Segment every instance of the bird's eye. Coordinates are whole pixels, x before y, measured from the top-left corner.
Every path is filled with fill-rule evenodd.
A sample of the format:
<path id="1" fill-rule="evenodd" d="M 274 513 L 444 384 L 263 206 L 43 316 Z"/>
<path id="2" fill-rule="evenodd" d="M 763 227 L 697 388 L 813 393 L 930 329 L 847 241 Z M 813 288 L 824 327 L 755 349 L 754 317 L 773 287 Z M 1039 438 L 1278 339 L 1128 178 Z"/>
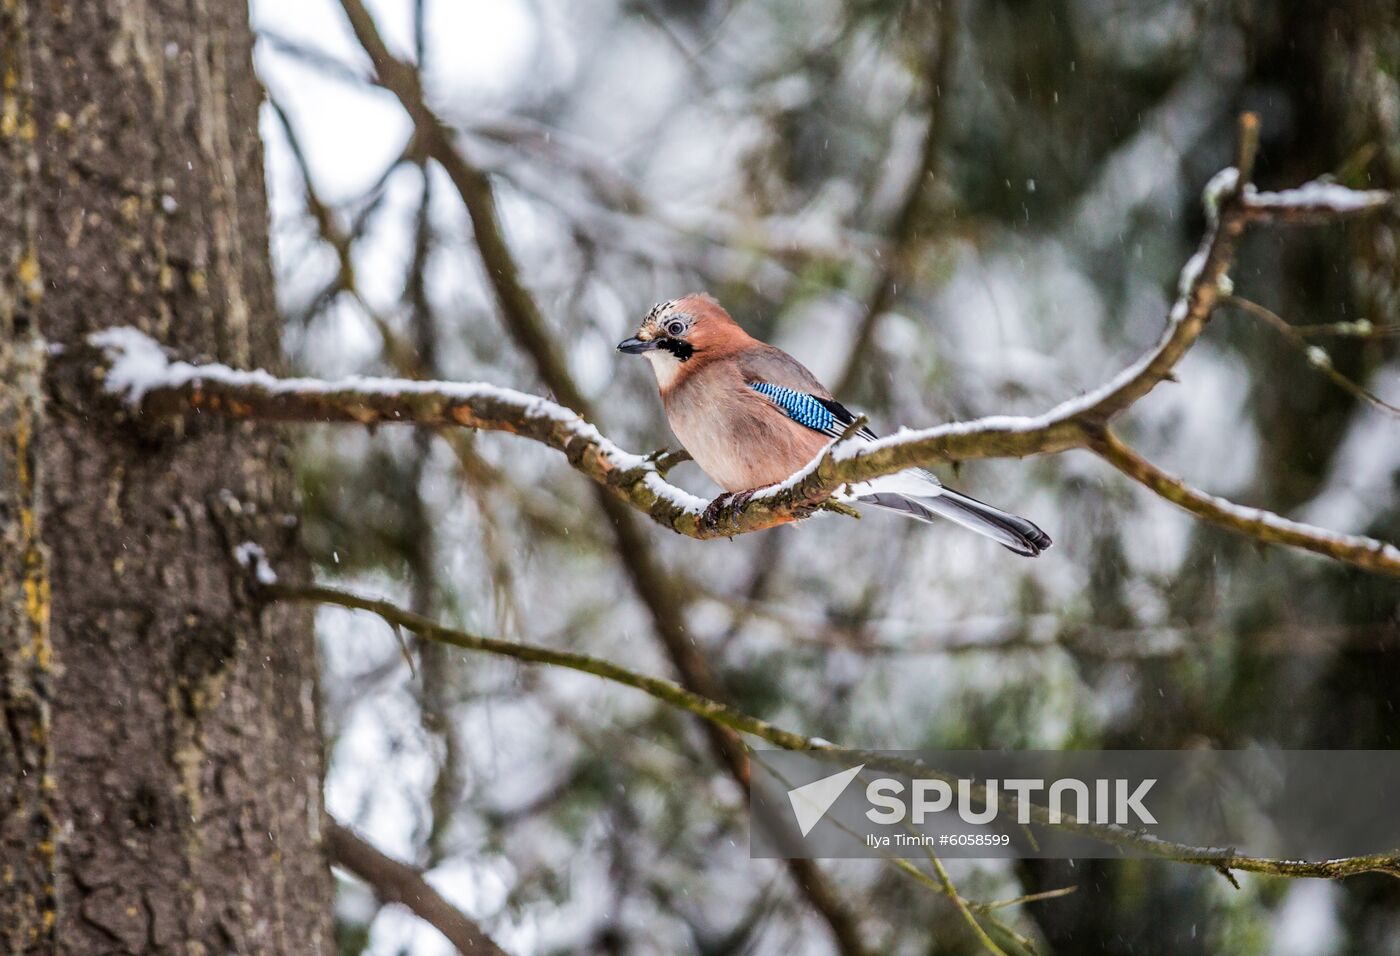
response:
<path id="1" fill-rule="evenodd" d="M 683 323 L 679 321 L 673 321 L 667 325 L 666 330 L 667 334 L 671 336 L 678 337 L 684 332 L 685 327 Z"/>

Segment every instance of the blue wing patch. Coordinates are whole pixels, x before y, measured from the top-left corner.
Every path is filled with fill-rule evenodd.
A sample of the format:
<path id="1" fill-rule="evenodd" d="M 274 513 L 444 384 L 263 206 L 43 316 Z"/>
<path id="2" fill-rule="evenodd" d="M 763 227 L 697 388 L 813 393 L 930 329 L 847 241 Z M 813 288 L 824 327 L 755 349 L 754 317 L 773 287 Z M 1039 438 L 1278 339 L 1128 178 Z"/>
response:
<path id="1" fill-rule="evenodd" d="M 749 382 L 749 387 L 773 401 L 790 419 L 807 428 L 832 437 L 839 437 L 848 425 L 855 420 L 855 416 L 838 402 L 819 398 L 808 393 L 766 382 Z M 877 436 L 867 428 L 862 428 L 860 434 L 871 439 Z"/>

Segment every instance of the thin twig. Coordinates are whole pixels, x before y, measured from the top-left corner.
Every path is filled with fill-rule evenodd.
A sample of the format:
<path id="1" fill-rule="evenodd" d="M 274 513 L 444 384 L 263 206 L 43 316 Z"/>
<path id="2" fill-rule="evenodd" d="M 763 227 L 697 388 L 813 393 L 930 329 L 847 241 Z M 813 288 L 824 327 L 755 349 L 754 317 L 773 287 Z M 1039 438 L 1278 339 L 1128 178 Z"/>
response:
<path id="1" fill-rule="evenodd" d="M 960 895 L 941 861 L 936 854 L 930 852 L 928 856 L 945 894 L 952 902 L 983 947 L 996 956 L 1006 956 L 1005 952 L 989 937 L 971 910 L 967 901 Z"/>
<path id="2" fill-rule="evenodd" d="M 534 362 L 541 377 L 562 403 L 591 418 L 588 402 L 574 385 L 560 356 L 553 350 L 547 323 L 521 278 L 520 271 L 505 240 L 492 187 L 487 175 L 471 164 L 455 146 L 450 128 L 426 105 L 417 69 L 391 55 L 362 0 L 342 0 L 342 5 L 355 35 L 373 63 L 378 80 L 397 96 L 414 124 L 418 139 L 429 156 L 442 167 L 466 206 L 477 246 L 490 284 L 510 331 Z"/>
<path id="3" fill-rule="evenodd" d="M 1362 319 L 1353 321 L 1296 325 L 1292 326 L 1294 331 L 1305 337 L 1320 336 L 1333 336 L 1363 339 L 1377 339 L 1400 336 L 1400 325 L 1378 326 L 1368 320 Z"/>
<path id="4" fill-rule="evenodd" d="M 1263 321 L 1277 332 L 1291 345 L 1302 354 L 1309 364 L 1353 397 L 1395 417 L 1400 417 L 1400 408 L 1387 402 L 1368 389 L 1344 375 L 1336 369 L 1329 354 L 1320 347 L 1312 344 L 1290 324 L 1276 313 L 1260 304 L 1244 298 L 1231 295 L 1221 299 L 1224 304 L 1247 312 Z"/>
<path id="5" fill-rule="evenodd" d="M 946 134 L 950 80 L 956 48 L 957 26 L 956 0 L 944 0 L 940 5 L 937 41 L 928 59 L 928 70 L 924 83 L 929 104 L 928 119 L 917 166 L 889 230 L 889 246 L 883 259 L 884 265 L 877 276 L 841 373 L 837 376 L 834 394 L 845 395 L 852 392 L 873 341 L 876 325 L 895 301 L 898 284 L 908 269 L 916 226 L 930 186 L 937 181 Z"/>
<path id="6" fill-rule="evenodd" d="M 400 626 L 425 638 L 468 650 L 491 653 L 529 663 L 545 664 L 586 673 L 640 690 L 667 704 L 689 712 L 732 730 L 753 735 L 788 750 L 824 749 L 800 735 L 786 731 L 689 690 L 672 681 L 638 673 L 597 657 L 530 644 L 480 636 L 444 626 L 385 601 L 364 597 L 339 589 L 314 585 L 298 586 L 277 583 L 263 586 L 262 591 L 269 599 L 327 604 L 371 612 L 390 624 Z"/>

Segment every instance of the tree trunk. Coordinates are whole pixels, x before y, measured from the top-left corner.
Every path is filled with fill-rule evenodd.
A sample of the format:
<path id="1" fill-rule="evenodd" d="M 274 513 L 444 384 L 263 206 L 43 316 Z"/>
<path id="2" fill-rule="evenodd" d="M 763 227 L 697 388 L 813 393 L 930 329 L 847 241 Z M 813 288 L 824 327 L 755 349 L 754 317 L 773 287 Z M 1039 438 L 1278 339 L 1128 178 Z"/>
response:
<path id="1" fill-rule="evenodd" d="M 153 0 L 116 4 L 3 0 L 0 5 L 0 571 L 0 943 L 0 952 L 323 953 L 331 951 L 331 881 L 323 850 L 322 769 L 313 632 L 308 613 L 277 606 L 260 613 L 232 551 L 256 543 L 283 577 L 304 575 L 292 510 L 293 486 L 284 447 L 270 431 L 214 422 L 174 431 L 118 420 L 91 401 L 92 384 L 43 376 L 46 347 L 69 345 L 101 326 L 135 325 L 181 352 L 247 367 L 275 365 L 278 351 L 257 118 L 261 92 L 250 66 L 251 40 L 245 6 L 211 0 Z"/>

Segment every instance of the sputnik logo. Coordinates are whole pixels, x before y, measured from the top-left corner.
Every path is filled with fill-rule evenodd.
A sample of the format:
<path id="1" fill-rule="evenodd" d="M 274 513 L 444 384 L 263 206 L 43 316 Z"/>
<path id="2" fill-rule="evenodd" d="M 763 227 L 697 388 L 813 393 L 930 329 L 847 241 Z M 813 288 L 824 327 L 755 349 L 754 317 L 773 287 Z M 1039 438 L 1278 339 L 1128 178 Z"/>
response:
<path id="1" fill-rule="evenodd" d="M 802 835 L 806 837 L 864 767 L 863 764 L 788 791 L 788 797 Z"/>

